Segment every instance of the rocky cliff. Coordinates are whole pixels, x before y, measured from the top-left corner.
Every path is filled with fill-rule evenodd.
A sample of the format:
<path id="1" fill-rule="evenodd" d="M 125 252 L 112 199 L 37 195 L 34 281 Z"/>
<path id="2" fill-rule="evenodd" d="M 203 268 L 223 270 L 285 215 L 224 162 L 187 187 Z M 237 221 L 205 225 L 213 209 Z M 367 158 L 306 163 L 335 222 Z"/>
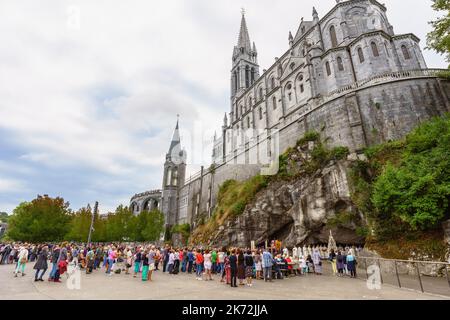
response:
<path id="1" fill-rule="evenodd" d="M 352 203 L 350 196 L 350 188 L 347 176 L 352 157 L 345 154 L 341 156 L 342 160 L 337 160 L 334 156 L 320 157 L 323 148 L 320 142 L 311 141 L 307 142 L 302 142 L 286 153 L 284 164 L 280 163 L 280 174 L 283 178 L 271 177 L 266 188 L 258 192 L 251 203 L 247 204 L 243 213 L 228 219 L 206 238 L 202 239 L 205 244 L 209 244 L 229 246 L 248 246 L 252 240 L 258 245 L 264 244 L 266 240 L 278 239 L 288 246 L 308 244 L 327 243 L 331 229 L 337 243 L 348 244 L 364 244 L 364 237 L 357 234 L 357 228 L 363 223 L 364 219 Z"/>

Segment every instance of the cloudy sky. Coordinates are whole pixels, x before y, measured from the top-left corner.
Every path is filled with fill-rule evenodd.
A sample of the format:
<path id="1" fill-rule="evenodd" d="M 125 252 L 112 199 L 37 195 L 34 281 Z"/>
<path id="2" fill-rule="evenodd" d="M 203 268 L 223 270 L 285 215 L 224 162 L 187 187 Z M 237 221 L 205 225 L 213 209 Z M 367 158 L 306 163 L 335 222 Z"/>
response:
<path id="1" fill-rule="evenodd" d="M 178 114 L 184 143 L 189 151 L 193 128 L 203 127 L 205 137 L 212 135 L 215 128 L 220 128 L 224 112 L 229 110 L 229 74 L 232 50 L 237 41 L 241 7 L 245 8 L 251 40 L 256 42 L 261 70 L 270 66 L 276 56 L 281 56 L 288 48 L 288 31 L 296 32 L 301 18 L 310 19 L 313 5 L 322 17 L 332 7 L 336 0 L 191 0 L 143 1 L 103 0 L 0 0 L 0 211 L 10 212 L 20 202 L 33 199 L 37 194 L 61 195 L 75 209 L 98 200 L 103 213 L 122 203 L 127 205 L 131 195 L 139 192 L 160 187 L 164 159 Z M 403 0 L 385 0 L 391 24 L 397 33 L 414 33 L 421 38 L 424 48 L 426 34 L 430 29 L 427 22 L 437 17 L 430 7 L 431 0 L 408 0 L 406 8 Z M 424 51 L 429 67 L 446 68 L 442 57 L 430 51 Z"/>

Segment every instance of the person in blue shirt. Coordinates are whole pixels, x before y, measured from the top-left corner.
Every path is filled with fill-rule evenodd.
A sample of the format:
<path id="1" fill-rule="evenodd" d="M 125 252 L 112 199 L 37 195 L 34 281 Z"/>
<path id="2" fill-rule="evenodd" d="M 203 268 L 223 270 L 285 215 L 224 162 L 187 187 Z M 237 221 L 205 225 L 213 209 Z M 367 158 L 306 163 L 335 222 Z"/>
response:
<path id="1" fill-rule="evenodd" d="M 271 253 L 265 248 L 262 256 L 262 260 L 263 274 L 265 282 L 270 281 L 272 281 L 271 276 L 272 278 L 272 272 L 273 258 Z"/>
<path id="2" fill-rule="evenodd" d="M 191 249 L 190 249 L 187 254 L 187 262 L 188 264 L 187 271 L 189 274 L 192 273 L 193 264 L 195 259 L 195 257 Z"/>

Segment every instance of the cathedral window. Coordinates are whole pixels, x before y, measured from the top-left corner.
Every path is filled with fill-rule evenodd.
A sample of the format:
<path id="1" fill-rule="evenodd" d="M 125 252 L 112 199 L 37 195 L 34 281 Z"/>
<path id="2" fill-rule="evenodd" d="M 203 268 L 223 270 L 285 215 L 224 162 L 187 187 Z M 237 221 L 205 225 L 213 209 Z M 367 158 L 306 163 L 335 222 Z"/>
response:
<path id="1" fill-rule="evenodd" d="M 166 185 L 169 186 L 170 186 L 172 178 L 172 172 L 171 168 L 168 168 L 167 174 Z"/>
<path id="2" fill-rule="evenodd" d="M 371 46 L 373 55 L 375 57 L 379 57 L 379 52 L 377 44 L 375 42 L 371 42 Z"/>
<path id="3" fill-rule="evenodd" d="M 243 108 L 241 104 L 240 106 L 240 113 L 242 116 L 243 112 Z"/>
<path id="4" fill-rule="evenodd" d="M 274 96 L 272 99 L 273 109 L 275 110 L 277 107 L 276 97 Z"/>
<path id="5" fill-rule="evenodd" d="M 262 120 L 263 116 L 263 112 L 261 106 L 259 109 L 259 119 Z"/>
<path id="6" fill-rule="evenodd" d="M 329 64 L 328 60 L 325 65 L 326 67 L 327 76 L 330 76 L 331 74 L 330 62 Z"/>
<path id="7" fill-rule="evenodd" d="M 330 36 L 332 48 L 337 47 L 338 45 L 337 37 L 336 35 L 336 31 L 334 26 L 331 26 L 330 29 Z"/>
<path id="8" fill-rule="evenodd" d="M 178 184 L 178 172 L 179 171 L 175 170 L 173 172 L 173 177 L 172 184 L 173 186 L 177 186 Z"/>
<path id="9" fill-rule="evenodd" d="M 405 61 L 406 60 L 412 59 L 411 58 L 409 51 L 405 45 L 402 45 L 401 48 Z"/>
<path id="10" fill-rule="evenodd" d="M 251 68 L 251 84 L 253 84 L 255 80 L 255 69 L 253 68 Z"/>
<path id="11" fill-rule="evenodd" d="M 291 103 L 292 100 L 292 94 L 290 91 L 288 94 L 288 98 Z"/>
<path id="12" fill-rule="evenodd" d="M 302 84 L 300 84 L 300 92 L 303 93 L 304 91 L 304 85 Z"/>
<path id="13" fill-rule="evenodd" d="M 260 100 L 263 100 L 263 90 L 262 86 L 259 90 L 259 96 Z"/>
<path id="14" fill-rule="evenodd" d="M 338 70 L 340 71 L 344 71 L 344 67 L 343 62 L 341 57 L 339 57 L 337 58 Z"/>
<path id="15" fill-rule="evenodd" d="M 365 60 L 364 54 L 362 48 L 358 48 L 357 52 L 358 52 L 359 59 L 360 63 L 363 63 Z"/>
<path id="16" fill-rule="evenodd" d="M 271 79 L 271 88 L 274 89 L 276 85 L 275 84 L 275 79 L 273 76 Z"/>
<path id="17" fill-rule="evenodd" d="M 250 117 L 247 117 L 247 126 L 249 130 L 250 128 Z"/>
<path id="18" fill-rule="evenodd" d="M 250 96 L 248 100 L 249 108 L 251 108 L 252 104 L 252 99 Z"/>

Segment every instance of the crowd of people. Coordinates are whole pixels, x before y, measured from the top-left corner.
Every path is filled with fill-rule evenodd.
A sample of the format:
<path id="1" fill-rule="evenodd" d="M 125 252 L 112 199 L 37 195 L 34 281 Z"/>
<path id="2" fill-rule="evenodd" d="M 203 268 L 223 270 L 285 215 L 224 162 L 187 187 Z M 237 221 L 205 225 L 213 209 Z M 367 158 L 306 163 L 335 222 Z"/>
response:
<path id="1" fill-rule="evenodd" d="M 110 276 L 121 273 L 130 274 L 135 278 L 139 277 L 143 281 L 152 281 L 153 272 L 160 270 L 171 275 L 176 275 L 180 273 L 195 274 L 196 279 L 200 281 L 211 281 L 215 276 L 220 282 L 236 287 L 245 285 L 251 287 L 254 279 L 268 281 L 275 279 L 282 279 L 288 276 L 299 276 L 311 274 L 323 275 L 323 263 L 330 263 L 333 274 L 340 277 L 347 275 L 356 278 L 356 254 L 358 249 L 351 247 L 344 247 L 328 250 L 326 246 L 283 248 L 246 249 L 242 248 L 175 248 L 168 245 L 160 247 L 155 245 L 114 243 L 108 244 L 93 244 L 87 245 L 64 242 L 59 244 L 0 243 L 0 264 L 15 264 L 14 277 L 25 276 L 25 270 L 28 263 L 33 263 L 34 281 L 44 281 L 43 277 L 50 267 L 48 282 L 61 282 L 60 277 L 71 267 L 83 270 L 88 274 L 103 269 L 106 275 Z"/>

